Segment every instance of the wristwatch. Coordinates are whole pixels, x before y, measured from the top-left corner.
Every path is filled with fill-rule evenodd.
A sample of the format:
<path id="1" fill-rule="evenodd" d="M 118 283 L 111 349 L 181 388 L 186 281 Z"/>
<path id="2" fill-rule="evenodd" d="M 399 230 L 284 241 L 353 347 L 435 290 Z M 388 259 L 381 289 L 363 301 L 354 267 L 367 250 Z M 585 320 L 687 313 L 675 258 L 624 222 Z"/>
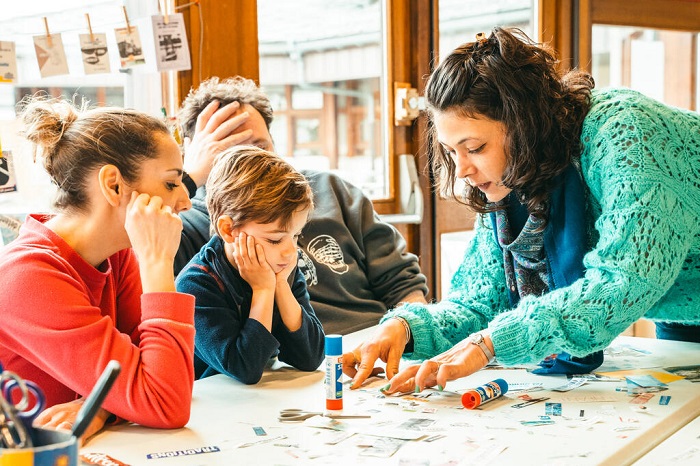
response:
<path id="1" fill-rule="evenodd" d="M 487 358 L 489 363 L 493 361 L 495 357 L 493 353 L 485 342 L 482 334 L 478 333 L 474 333 L 468 337 L 468 342 L 475 345 L 479 346 Z"/>

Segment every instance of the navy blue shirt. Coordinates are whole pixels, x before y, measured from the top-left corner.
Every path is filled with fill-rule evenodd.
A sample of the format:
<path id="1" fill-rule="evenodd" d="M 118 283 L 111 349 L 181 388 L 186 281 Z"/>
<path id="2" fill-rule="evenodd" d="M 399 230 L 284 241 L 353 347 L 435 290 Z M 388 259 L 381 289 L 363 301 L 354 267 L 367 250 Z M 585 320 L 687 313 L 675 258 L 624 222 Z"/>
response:
<path id="1" fill-rule="evenodd" d="M 226 258 L 223 240 L 215 235 L 192 259 L 179 275 L 176 281 L 177 291 L 195 295 L 195 374 L 197 378 L 223 373 L 247 384 L 257 383 L 270 359 L 276 356 L 282 361 L 300 370 L 309 371 L 317 370 L 324 357 L 324 334 L 322 326 L 311 306 L 304 276 L 297 268 L 290 276 L 290 287 L 302 310 L 302 326 L 296 331 L 290 332 L 283 322 L 276 304 L 273 311 L 272 333 L 256 320 L 249 318 L 253 290 Z"/>

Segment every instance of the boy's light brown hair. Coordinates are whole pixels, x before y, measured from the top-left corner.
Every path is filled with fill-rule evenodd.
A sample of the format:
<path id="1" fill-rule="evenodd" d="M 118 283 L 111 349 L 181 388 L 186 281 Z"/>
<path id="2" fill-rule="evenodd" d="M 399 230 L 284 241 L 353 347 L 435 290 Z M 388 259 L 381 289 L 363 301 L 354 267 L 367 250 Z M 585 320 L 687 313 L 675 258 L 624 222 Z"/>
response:
<path id="1" fill-rule="evenodd" d="M 263 224 L 275 223 L 279 221 L 282 227 L 287 228 L 294 213 L 298 211 L 313 208 L 313 195 L 307 180 L 288 163 L 276 154 L 253 146 L 236 146 L 226 150 L 217 156 L 206 184 L 206 201 L 214 233 L 221 235 L 216 227 L 218 219 L 222 216 L 229 216 L 237 228 L 251 221 Z"/>

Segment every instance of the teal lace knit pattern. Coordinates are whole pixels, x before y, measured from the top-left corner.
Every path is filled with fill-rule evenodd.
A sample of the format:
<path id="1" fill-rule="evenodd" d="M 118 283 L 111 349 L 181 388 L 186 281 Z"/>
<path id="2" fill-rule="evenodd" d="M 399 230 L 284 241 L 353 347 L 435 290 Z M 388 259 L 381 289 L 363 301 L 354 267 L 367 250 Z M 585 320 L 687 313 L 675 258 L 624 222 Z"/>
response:
<path id="1" fill-rule="evenodd" d="M 584 257 L 585 275 L 570 286 L 539 296 L 525 296 L 513 310 L 509 308 L 501 256 L 488 220 L 477 218 L 474 237 L 468 248 L 461 266 L 452 279 L 450 292 L 442 302 L 426 305 L 410 304 L 391 311 L 384 317 L 401 316 L 409 322 L 414 338 L 414 352 L 406 357 L 425 359 L 445 351 L 475 331 L 489 327 L 498 361 L 506 365 L 538 362 L 546 356 L 562 351 L 580 357 L 603 348 L 641 316 L 654 320 L 700 325 L 700 114 L 668 107 L 631 90 L 594 91 L 592 107 L 584 122 L 582 137 L 581 170 L 588 189 L 589 251 Z"/>

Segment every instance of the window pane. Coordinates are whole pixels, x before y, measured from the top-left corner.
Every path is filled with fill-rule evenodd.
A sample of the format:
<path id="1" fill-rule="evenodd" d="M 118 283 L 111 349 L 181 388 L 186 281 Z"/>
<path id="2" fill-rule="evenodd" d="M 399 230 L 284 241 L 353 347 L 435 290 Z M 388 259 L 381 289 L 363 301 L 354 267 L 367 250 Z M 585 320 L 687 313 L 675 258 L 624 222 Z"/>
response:
<path id="1" fill-rule="evenodd" d="M 298 118 L 294 120 L 296 132 L 296 143 L 300 145 L 308 145 L 308 143 L 318 143 L 319 139 L 319 118 L 309 119 L 304 119 Z"/>
<path id="2" fill-rule="evenodd" d="M 275 120 L 285 117 L 290 126 L 273 123 L 271 129 L 277 152 L 291 157 L 291 161 L 299 168 L 327 167 L 360 187 L 373 198 L 386 197 L 388 192 L 387 179 L 388 157 L 383 151 L 384 127 L 380 105 L 383 89 L 382 62 L 383 58 L 382 1 L 322 0 L 258 0 L 258 20 L 261 85 L 272 97 Z M 313 11 L 313 15 L 299 13 Z"/>
<path id="3" fill-rule="evenodd" d="M 670 105 L 690 109 L 698 109 L 697 91 L 700 81 L 698 58 L 695 44 L 698 40 L 697 34 L 686 32 L 637 28 L 632 27 L 594 25 L 592 31 L 592 71 L 597 88 L 612 87 L 626 87 L 634 89 Z"/>
<path id="4" fill-rule="evenodd" d="M 493 0 L 489 1 L 477 0 L 439 0 L 439 56 L 444 57 L 461 44 L 474 41 L 476 34 L 480 32 L 489 33 L 494 26 L 509 26 L 521 28 L 529 37 L 533 38 L 533 0 Z"/>
<path id="5" fill-rule="evenodd" d="M 324 93 L 320 90 L 306 90 L 295 88 L 292 94 L 292 108 L 297 109 L 319 109 L 323 108 Z"/>

